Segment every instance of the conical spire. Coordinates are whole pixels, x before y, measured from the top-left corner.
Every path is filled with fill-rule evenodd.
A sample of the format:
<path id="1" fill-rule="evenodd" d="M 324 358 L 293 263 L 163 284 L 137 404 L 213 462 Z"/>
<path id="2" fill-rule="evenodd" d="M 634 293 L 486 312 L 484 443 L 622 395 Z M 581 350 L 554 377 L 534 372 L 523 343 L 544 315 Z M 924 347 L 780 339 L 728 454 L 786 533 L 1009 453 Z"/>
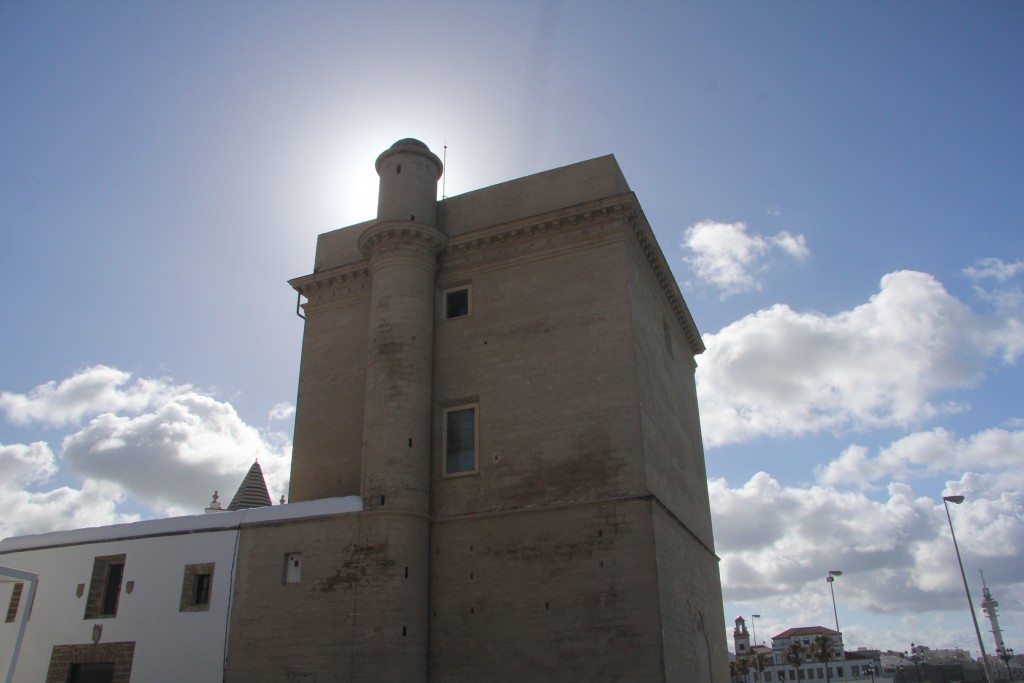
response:
<path id="1" fill-rule="evenodd" d="M 251 467 L 228 506 L 228 510 L 232 511 L 260 507 L 271 506 L 272 504 L 260 465 L 257 460 Z"/>

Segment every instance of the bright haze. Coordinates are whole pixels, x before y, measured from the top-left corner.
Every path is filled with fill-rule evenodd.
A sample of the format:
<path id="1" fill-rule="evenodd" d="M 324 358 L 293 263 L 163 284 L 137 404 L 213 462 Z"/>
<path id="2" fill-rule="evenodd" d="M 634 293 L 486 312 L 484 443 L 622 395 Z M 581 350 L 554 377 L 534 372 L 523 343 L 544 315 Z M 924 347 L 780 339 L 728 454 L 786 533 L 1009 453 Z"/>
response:
<path id="1" fill-rule="evenodd" d="M 911 643 L 977 650 L 941 496 L 966 496 L 951 512 L 976 606 L 983 574 L 999 604 L 1007 645 L 1024 652 L 1024 218 L 1021 116 L 1024 105 L 1024 4 L 1008 2 L 371 2 L 97 2 L 0 2 L 0 500 L 0 537 L 202 511 L 215 489 L 228 499 L 257 456 L 275 500 L 286 494 L 302 326 L 287 279 L 311 272 L 316 234 L 374 217 L 377 154 L 402 137 L 420 138 L 447 161 L 443 192 L 450 195 L 614 152 L 669 260 L 707 345 L 697 372 L 710 490 L 728 621 L 755 613 L 759 641 L 792 626 L 835 625 L 826 572 L 843 570 L 833 587 L 847 646 L 908 649 Z"/>

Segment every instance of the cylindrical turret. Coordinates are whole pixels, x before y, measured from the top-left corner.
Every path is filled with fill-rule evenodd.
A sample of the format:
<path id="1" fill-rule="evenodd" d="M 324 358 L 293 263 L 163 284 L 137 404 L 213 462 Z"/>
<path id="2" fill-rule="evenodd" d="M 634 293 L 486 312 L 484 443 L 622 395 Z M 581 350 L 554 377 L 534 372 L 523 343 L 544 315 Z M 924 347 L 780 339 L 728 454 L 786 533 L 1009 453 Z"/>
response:
<path id="1" fill-rule="evenodd" d="M 427 673 L 427 645 L 429 573 L 429 515 L 435 285 L 439 254 L 448 238 L 434 226 L 436 215 L 436 184 L 441 172 L 441 161 L 421 142 L 405 138 L 377 158 L 380 187 L 377 221 L 363 232 L 358 241 L 360 251 L 369 262 L 370 292 L 364 404 L 361 494 L 368 517 L 364 529 L 377 528 L 375 539 L 382 537 L 395 544 L 392 554 L 398 577 L 378 604 L 373 624 L 384 633 L 402 633 L 395 643 L 363 641 L 357 659 L 373 662 L 378 680 L 426 681 Z"/>
<path id="2" fill-rule="evenodd" d="M 370 263 L 371 285 L 363 432 L 363 472 L 362 493 L 366 509 L 384 509 L 424 515 L 428 514 L 434 308 L 437 258 L 448 238 L 433 225 L 436 209 L 436 184 L 441 168 L 439 159 L 420 141 L 408 139 L 397 142 L 376 160 L 381 178 L 378 222 L 366 229 L 359 239 L 359 248 Z"/>
<path id="3" fill-rule="evenodd" d="M 395 143 L 378 157 L 375 166 L 380 179 L 377 217 L 378 221 L 406 221 L 424 223 L 430 225 L 436 225 L 437 182 L 443 171 L 442 161 L 423 143 L 410 137 Z"/>

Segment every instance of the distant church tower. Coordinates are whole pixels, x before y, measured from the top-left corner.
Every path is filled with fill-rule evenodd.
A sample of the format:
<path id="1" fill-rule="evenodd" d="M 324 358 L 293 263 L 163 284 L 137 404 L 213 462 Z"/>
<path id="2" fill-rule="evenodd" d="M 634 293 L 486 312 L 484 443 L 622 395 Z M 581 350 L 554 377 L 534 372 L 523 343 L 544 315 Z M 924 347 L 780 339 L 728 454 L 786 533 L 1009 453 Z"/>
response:
<path id="1" fill-rule="evenodd" d="M 734 647 L 734 652 L 737 657 L 749 654 L 751 650 L 750 636 L 745 624 L 745 619 L 741 616 L 735 619 L 735 625 L 733 633 Z"/>

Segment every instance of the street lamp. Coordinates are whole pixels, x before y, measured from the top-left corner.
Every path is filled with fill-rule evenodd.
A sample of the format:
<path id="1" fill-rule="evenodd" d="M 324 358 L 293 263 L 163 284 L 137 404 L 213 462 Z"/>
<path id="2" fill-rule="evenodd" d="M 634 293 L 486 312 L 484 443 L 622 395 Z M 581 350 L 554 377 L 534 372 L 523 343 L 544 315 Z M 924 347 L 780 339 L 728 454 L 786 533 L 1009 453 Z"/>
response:
<path id="1" fill-rule="evenodd" d="M 864 673 L 870 674 L 871 678 L 871 683 L 874 683 L 874 675 L 875 671 L 873 665 L 867 665 L 863 667 Z"/>
<path id="2" fill-rule="evenodd" d="M 987 657 L 977 620 L 969 590 L 951 519 L 948 504 L 953 503 L 958 505 L 964 502 L 965 497 L 961 495 L 943 496 L 944 505 L 959 566 L 965 590 L 973 623 L 981 653 L 983 667 L 988 683 L 993 683 L 992 675 L 989 669 Z"/>
<path id="3" fill-rule="evenodd" d="M 842 645 L 841 635 L 839 627 L 837 611 L 833 585 L 835 578 L 842 575 L 842 571 L 838 570 L 829 570 L 826 579 L 829 585 L 832 598 L 837 636 L 839 640 L 840 650 L 840 665 L 843 681 L 846 683 L 845 656 L 845 649 Z"/>
<path id="4" fill-rule="evenodd" d="M 757 650 L 756 625 L 754 620 L 762 616 L 759 614 L 751 614 L 751 623 L 754 641 L 752 649 L 755 661 L 756 679 L 757 681 L 761 681 L 760 660 L 759 654 Z"/>

